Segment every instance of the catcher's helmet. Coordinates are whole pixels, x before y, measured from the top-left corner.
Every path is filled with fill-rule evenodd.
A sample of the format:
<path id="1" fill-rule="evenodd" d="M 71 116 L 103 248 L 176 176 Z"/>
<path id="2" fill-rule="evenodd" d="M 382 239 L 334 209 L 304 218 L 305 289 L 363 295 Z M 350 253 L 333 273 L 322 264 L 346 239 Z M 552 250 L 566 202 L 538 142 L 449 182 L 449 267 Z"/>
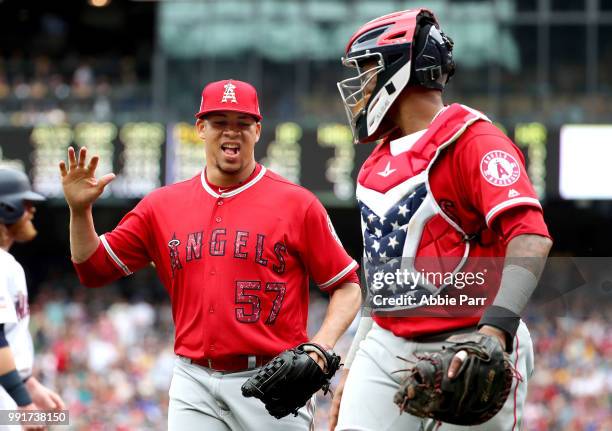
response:
<path id="1" fill-rule="evenodd" d="M 26 174 L 17 170 L 6 168 L 0 168 L 0 223 L 8 225 L 16 223 L 23 215 L 25 211 L 24 201 L 38 202 L 44 201 L 45 197 L 37 193 L 33 192 L 30 182 Z"/>
<path id="2" fill-rule="evenodd" d="M 389 14 L 368 22 L 353 35 L 347 45 L 343 65 L 356 69 L 357 76 L 343 80 L 337 84 L 356 140 L 360 142 L 370 142 L 388 134 L 393 129 L 388 123 L 383 121 L 390 108 L 403 89 L 409 86 L 422 86 L 428 88 L 442 90 L 454 72 L 455 66 L 452 55 L 453 41 L 440 30 L 437 20 L 431 11 L 424 9 L 413 9 Z M 364 100 L 364 91 L 375 76 L 377 80 L 368 100 Z M 374 67 L 363 70 L 364 63 Z"/>

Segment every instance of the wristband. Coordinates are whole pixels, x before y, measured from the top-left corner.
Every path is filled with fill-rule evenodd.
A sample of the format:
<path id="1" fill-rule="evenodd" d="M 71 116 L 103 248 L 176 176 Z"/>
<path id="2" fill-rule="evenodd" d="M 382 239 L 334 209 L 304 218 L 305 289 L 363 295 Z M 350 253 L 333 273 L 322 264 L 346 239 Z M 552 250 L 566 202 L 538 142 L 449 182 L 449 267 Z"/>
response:
<path id="1" fill-rule="evenodd" d="M 485 325 L 492 326 L 503 331 L 505 335 L 506 343 L 506 353 L 512 353 L 513 349 L 513 341 L 520 324 L 520 316 L 516 314 L 512 311 L 498 306 L 493 305 L 485 310 L 478 324 L 478 328 L 479 328 Z"/>
<path id="2" fill-rule="evenodd" d="M 25 406 L 31 404 L 32 400 L 21 378 L 16 370 L 13 370 L 5 374 L 0 375 L 0 383 L 15 402 L 19 407 Z"/>

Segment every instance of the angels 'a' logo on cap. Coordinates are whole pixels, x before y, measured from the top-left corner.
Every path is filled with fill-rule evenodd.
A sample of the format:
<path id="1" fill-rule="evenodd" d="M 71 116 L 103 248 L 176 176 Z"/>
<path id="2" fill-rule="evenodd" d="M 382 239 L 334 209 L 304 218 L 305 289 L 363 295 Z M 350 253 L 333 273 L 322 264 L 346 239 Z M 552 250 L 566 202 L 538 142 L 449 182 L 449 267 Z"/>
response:
<path id="1" fill-rule="evenodd" d="M 504 151 L 498 150 L 494 150 L 485 154 L 480 163 L 480 167 L 481 173 L 486 180 L 486 181 L 495 186 L 507 186 L 515 183 L 520 178 L 520 166 L 516 159 L 511 155 Z"/>
<path id="2" fill-rule="evenodd" d="M 228 101 L 233 103 L 237 103 L 235 91 L 236 86 L 234 85 L 230 82 L 228 82 L 228 83 L 224 85 L 224 93 L 222 97 L 221 103 L 227 103 Z"/>

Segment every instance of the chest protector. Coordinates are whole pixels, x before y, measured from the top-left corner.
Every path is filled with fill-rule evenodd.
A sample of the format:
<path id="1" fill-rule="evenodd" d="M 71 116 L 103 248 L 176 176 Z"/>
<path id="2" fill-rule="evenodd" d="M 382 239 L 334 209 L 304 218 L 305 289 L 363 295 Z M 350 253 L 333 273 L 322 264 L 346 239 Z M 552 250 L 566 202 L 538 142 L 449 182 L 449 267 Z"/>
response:
<path id="1" fill-rule="evenodd" d="M 460 272 L 470 253 L 470 241 L 476 235 L 465 231 L 442 210 L 431 192 L 429 181 L 430 170 L 442 152 L 453 144 L 475 121 L 491 121 L 483 114 L 461 104 L 452 104 L 438 115 L 427 130 L 409 150 L 395 156 L 389 153 L 390 144 L 384 143 L 375 149 L 363 166 L 359 174 L 356 194 L 361 215 L 364 250 L 364 268 L 368 290 L 366 302 L 372 309 L 394 311 L 417 307 L 423 295 L 436 296 L 452 284 L 453 276 Z"/>

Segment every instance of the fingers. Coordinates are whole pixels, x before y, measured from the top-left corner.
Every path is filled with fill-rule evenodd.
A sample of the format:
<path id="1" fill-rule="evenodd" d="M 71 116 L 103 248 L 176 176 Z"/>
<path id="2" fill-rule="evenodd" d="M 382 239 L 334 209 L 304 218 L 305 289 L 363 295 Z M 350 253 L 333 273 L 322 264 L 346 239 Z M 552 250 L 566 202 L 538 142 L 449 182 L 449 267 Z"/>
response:
<path id="1" fill-rule="evenodd" d="M 52 395 L 51 391 L 47 390 L 47 395 L 45 398 L 44 403 L 41 403 L 41 407 L 45 409 L 54 410 L 57 408 L 57 404 L 53 396 Z"/>
<path id="2" fill-rule="evenodd" d="M 85 147 L 81 147 L 79 154 L 77 165 L 77 167 L 82 168 L 86 167 L 85 166 L 85 162 L 87 154 L 87 148 Z"/>
<path id="3" fill-rule="evenodd" d="M 462 350 L 457 353 L 454 356 L 449 367 L 448 373 L 448 377 L 452 379 L 454 377 L 455 377 L 459 370 L 463 362 L 467 357 L 467 352 L 464 350 Z"/>
<path id="4" fill-rule="evenodd" d="M 309 355 L 319 366 L 322 370 L 325 370 L 325 362 L 318 354 L 314 352 L 310 352 Z"/>
<path id="5" fill-rule="evenodd" d="M 63 160 L 59 162 L 60 175 L 61 173 L 62 178 L 66 176 L 68 172 L 67 169 L 66 163 Z"/>
<path id="6" fill-rule="evenodd" d="M 68 150 L 68 155 L 69 169 L 75 169 L 77 164 L 76 158 L 75 151 L 73 147 L 69 147 Z"/>
<path id="7" fill-rule="evenodd" d="M 52 400 L 55 405 L 54 409 L 57 410 L 65 410 L 66 408 L 64 403 L 60 396 L 57 393 L 50 391 L 50 395 Z"/>
<path id="8" fill-rule="evenodd" d="M 65 177 L 69 172 L 71 170 L 78 168 L 85 169 L 85 165 L 87 158 L 87 148 L 85 147 L 80 148 L 78 158 L 77 157 L 74 147 L 68 147 L 68 168 L 63 160 L 59 162 L 59 166 L 60 172 L 62 177 Z M 87 169 L 92 175 L 95 171 L 99 163 L 99 155 L 94 155 L 90 160 L 87 166 Z"/>
<path id="9" fill-rule="evenodd" d="M 99 156 L 96 155 L 92 157 L 88 165 L 87 169 L 93 174 L 95 171 L 98 165 L 99 160 Z"/>
<path id="10" fill-rule="evenodd" d="M 83 147 L 79 150 L 78 159 L 75 150 L 73 147 L 68 147 L 68 155 L 69 171 L 77 168 L 84 168 L 87 154 L 87 151 L 86 147 Z M 60 163 L 60 170 L 61 168 L 61 161 Z"/>
<path id="11" fill-rule="evenodd" d="M 98 184 L 101 190 L 102 190 L 115 178 L 115 174 L 114 173 L 110 173 L 103 176 L 99 179 Z"/>

